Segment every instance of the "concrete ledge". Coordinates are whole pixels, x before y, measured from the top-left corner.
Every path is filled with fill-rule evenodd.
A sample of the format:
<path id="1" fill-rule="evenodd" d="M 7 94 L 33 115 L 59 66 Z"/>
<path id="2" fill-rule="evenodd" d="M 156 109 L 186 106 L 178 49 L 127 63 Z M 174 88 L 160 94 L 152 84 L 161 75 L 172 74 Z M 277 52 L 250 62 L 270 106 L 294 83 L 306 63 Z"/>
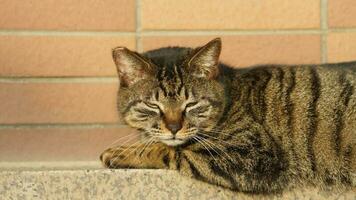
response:
<path id="1" fill-rule="evenodd" d="M 176 171 L 160 170 L 144 170 L 122 169 L 118 170 L 98 169 L 77 170 L 12 170 L 0 171 L 0 199 L 58 199 L 62 200 L 67 199 L 76 199 L 80 200 L 87 199 L 150 199 L 154 200 L 159 199 L 225 199 L 323 199 L 355 199 L 356 195 L 353 191 L 339 194 L 330 192 L 327 194 L 314 189 L 284 192 L 284 194 L 263 196 L 259 195 L 251 195 L 230 191 L 179 175 Z"/>

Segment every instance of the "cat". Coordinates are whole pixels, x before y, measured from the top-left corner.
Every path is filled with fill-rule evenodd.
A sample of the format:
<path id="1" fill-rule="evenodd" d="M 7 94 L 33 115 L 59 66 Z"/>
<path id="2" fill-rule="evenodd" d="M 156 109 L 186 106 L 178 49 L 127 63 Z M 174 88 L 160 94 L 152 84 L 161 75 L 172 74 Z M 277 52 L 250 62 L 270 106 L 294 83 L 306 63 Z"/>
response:
<path id="1" fill-rule="evenodd" d="M 154 50 L 141 54 L 120 46 L 113 50 L 113 59 L 116 65 L 120 82 L 118 97 L 118 111 L 128 125 L 139 130 L 143 138 L 144 143 L 131 147 L 119 146 L 107 149 L 101 154 L 100 159 L 107 168 L 153 168 L 177 170 L 184 175 L 233 190 L 251 193 L 269 193 L 281 191 L 286 188 L 309 185 L 322 187 L 354 188 L 356 179 L 356 98 L 355 94 L 356 78 L 356 62 L 332 64 L 290 66 L 280 65 L 255 66 L 247 68 L 234 68 L 220 62 L 221 40 L 217 38 L 199 48 L 168 47 Z"/>

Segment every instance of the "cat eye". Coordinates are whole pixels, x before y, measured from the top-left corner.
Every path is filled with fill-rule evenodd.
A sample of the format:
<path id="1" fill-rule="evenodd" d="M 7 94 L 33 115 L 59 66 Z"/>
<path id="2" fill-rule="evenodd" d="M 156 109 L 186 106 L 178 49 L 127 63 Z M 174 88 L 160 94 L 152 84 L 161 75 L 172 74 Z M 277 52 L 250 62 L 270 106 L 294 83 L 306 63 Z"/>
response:
<path id="1" fill-rule="evenodd" d="M 197 105 L 197 104 L 199 103 L 197 102 L 193 102 L 195 103 L 189 106 L 187 104 L 185 111 L 184 109 L 184 114 L 190 113 L 188 114 L 197 118 L 207 118 L 208 116 L 207 117 L 207 113 L 210 109 L 210 107 L 209 105 Z M 196 107 L 191 108 L 188 107 L 193 107 L 191 106 L 195 106 Z M 188 108 L 188 111 L 187 109 Z"/>
<path id="2" fill-rule="evenodd" d="M 151 115 L 141 113 L 135 117 L 140 118 L 146 118 L 150 116 Z"/>
<path id="3" fill-rule="evenodd" d="M 155 113 L 155 115 L 160 114 L 158 115 L 162 115 L 163 112 L 162 111 L 160 107 L 156 104 L 148 102 L 144 102 L 145 105 L 149 108 L 155 111 L 150 111 Z"/>
<path id="4" fill-rule="evenodd" d="M 193 109 L 189 109 L 192 107 L 198 104 L 200 102 L 194 101 L 196 102 L 191 102 L 186 104 L 184 110 L 183 111 L 183 115 L 184 115 L 188 114 L 186 113 L 189 112 Z M 188 109 L 190 110 L 187 110 Z"/>
<path id="5" fill-rule="evenodd" d="M 187 111 L 187 109 L 194 106 L 198 104 L 198 102 L 193 102 L 186 104 L 186 105 L 183 111 L 183 115 L 186 115 Z"/>
<path id="6" fill-rule="evenodd" d="M 186 108 L 191 107 L 199 103 L 197 102 L 192 102 L 187 104 L 186 103 Z"/>
<path id="7" fill-rule="evenodd" d="M 160 107 L 156 104 L 151 103 L 147 102 L 144 102 L 145 105 L 153 109 L 160 109 Z"/>
<path id="8" fill-rule="evenodd" d="M 138 112 L 140 117 L 146 117 L 154 115 L 157 115 L 158 113 L 151 110 L 145 109 L 134 109 L 134 111 Z"/>

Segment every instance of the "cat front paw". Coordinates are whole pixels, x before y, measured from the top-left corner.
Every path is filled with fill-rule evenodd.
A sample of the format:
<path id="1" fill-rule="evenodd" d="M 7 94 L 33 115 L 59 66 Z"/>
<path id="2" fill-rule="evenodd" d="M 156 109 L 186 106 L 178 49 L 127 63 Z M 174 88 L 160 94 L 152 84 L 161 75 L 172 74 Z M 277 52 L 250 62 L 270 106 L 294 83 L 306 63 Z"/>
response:
<path id="1" fill-rule="evenodd" d="M 120 156 L 117 153 L 117 149 L 115 150 L 112 148 L 110 148 L 106 150 L 100 155 L 100 159 L 105 168 L 118 168 L 117 164 L 120 158 L 121 157 L 122 160 L 123 156 Z"/>
<path id="2" fill-rule="evenodd" d="M 105 168 L 131 168 L 133 167 L 129 164 L 131 163 L 129 159 L 131 159 L 126 155 L 131 155 L 124 151 L 128 150 L 124 147 L 117 147 L 115 148 L 110 148 L 106 150 L 100 155 L 100 159 Z"/>
<path id="3" fill-rule="evenodd" d="M 111 148 L 110 148 L 106 150 L 100 155 L 100 159 L 104 167 L 109 168 L 110 168 L 111 164 L 111 160 L 113 155 L 113 152 Z"/>

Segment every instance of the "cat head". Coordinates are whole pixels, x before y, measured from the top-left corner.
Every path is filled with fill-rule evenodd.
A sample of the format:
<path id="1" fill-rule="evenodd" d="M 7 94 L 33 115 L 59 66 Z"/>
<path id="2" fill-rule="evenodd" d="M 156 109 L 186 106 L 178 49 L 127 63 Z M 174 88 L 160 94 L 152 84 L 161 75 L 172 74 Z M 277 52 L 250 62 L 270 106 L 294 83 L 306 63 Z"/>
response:
<path id="1" fill-rule="evenodd" d="M 116 65 L 120 81 L 120 89 L 118 95 L 118 102 L 119 110 L 125 122 L 131 126 L 141 130 L 145 137 L 160 141 L 171 146 L 175 146 L 180 145 L 197 136 L 200 131 L 209 131 L 215 126 L 222 115 L 225 105 L 223 85 L 217 80 L 219 73 L 218 61 L 221 50 L 221 41 L 218 37 L 203 46 L 195 49 L 185 48 L 164 48 L 140 54 L 123 47 L 118 47 L 113 50 L 113 58 Z"/>

